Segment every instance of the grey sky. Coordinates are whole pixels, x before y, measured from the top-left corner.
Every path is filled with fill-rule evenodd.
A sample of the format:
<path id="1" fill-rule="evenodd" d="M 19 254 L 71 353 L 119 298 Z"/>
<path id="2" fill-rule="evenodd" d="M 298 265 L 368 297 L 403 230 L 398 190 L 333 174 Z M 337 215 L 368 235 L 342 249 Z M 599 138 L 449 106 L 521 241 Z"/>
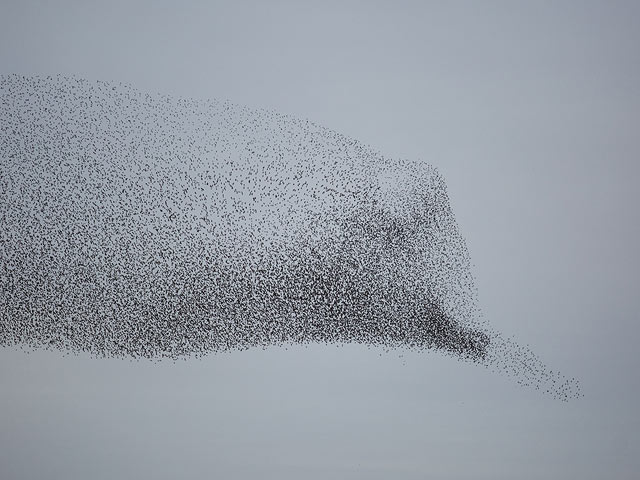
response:
<path id="1" fill-rule="evenodd" d="M 388 156 L 420 159 L 437 166 L 446 179 L 454 212 L 469 247 L 484 315 L 493 326 L 529 345 L 552 368 L 581 380 L 585 398 L 565 405 L 516 386 L 508 379 L 437 354 L 396 356 L 356 347 L 252 351 L 175 364 L 63 358 L 53 353 L 24 354 L 0 349 L 0 477 L 11 479 L 50 478 L 418 478 L 634 478 L 640 470 L 640 422 L 637 411 L 640 376 L 637 371 L 639 232 L 637 180 L 640 176 L 640 4 L 636 2 L 204 2 L 184 4 L 169 2 L 42 2 L 4 1 L 0 6 L 0 73 L 63 74 L 130 83 L 138 89 L 198 98 L 218 97 L 253 107 L 267 107 L 306 118 L 367 143 Z"/>

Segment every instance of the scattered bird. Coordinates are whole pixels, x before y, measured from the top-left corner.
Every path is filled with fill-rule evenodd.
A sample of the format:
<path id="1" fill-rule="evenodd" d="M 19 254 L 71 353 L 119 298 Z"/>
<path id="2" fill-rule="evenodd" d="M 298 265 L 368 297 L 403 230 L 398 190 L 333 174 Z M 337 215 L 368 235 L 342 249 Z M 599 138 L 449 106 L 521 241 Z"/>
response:
<path id="1" fill-rule="evenodd" d="M 234 349 L 308 343 L 358 343 L 385 348 L 433 349 L 484 365 L 564 400 L 581 395 L 578 382 L 549 371 L 530 349 L 504 338 L 480 320 L 468 252 L 451 210 L 444 181 L 436 169 L 422 162 L 388 159 L 362 143 L 318 125 L 269 110 L 250 109 L 227 102 L 186 99 L 140 92 L 131 86 L 59 76 L 38 77 L 0 76 L 0 345 L 57 349 L 109 357 L 184 358 Z"/>

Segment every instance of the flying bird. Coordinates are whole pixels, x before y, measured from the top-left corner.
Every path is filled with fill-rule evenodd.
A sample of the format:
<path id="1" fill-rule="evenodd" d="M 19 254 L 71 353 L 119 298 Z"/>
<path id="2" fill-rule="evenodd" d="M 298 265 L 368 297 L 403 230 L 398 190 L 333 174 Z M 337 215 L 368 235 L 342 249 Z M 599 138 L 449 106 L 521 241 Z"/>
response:
<path id="1" fill-rule="evenodd" d="M 480 318 L 468 251 L 452 212 L 444 180 L 435 168 L 423 162 L 387 158 L 368 146 L 322 126 L 273 111 L 254 109 L 214 100 L 194 100 L 141 92 L 130 86 L 61 76 L 37 77 L 10 75 L 0 77 L 0 293 L 0 345 L 57 349 L 110 357 L 173 358 L 204 355 L 227 350 L 305 343 L 359 343 L 390 348 L 432 349 L 502 371 L 517 381 L 566 400 L 580 395 L 578 382 L 550 371 L 531 350 L 503 337 Z"/>

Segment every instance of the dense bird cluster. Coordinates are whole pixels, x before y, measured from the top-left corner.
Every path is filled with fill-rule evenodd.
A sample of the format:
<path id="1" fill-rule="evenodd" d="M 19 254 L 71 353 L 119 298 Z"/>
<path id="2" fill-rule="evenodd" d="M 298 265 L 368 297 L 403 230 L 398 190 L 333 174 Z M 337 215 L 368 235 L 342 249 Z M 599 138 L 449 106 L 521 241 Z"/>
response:
<path id="1" fill-rule="evenodd" d="M 125 85 L 62 77 L 28 77 L 13 75 L 0 78 L 0 345 L 84 351 L 98 356 L 181 357 L 234 349 L 309 342 L 356 343 L 379 346 L 438 350 L 500 370 L 518 381 L 565 399 L 579 394 L 576 382 L 551 373 L 528 349 L 515 344 L 480 323 L 467 250 L 452 213 L 443 180 L 434 168 L 419 162 L 391 160 L 356 141 L 315 124 L 271 111 L 246 109 L 227 102 L 199 101 L 143 93 Z"/>

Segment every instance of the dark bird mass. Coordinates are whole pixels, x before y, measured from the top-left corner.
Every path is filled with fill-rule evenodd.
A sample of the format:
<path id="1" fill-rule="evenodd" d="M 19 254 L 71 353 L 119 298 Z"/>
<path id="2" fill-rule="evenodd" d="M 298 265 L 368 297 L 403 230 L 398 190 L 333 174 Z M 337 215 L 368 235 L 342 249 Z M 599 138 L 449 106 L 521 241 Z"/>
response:
<path id="1" fill-rule="evenodd" d="M 480 319 L 467 249 L 450 207 L 444 181 L 433 167 L 417 162 L 387 158 L 359 142 L 311 122 L 266 110 L 249 109 L 227 102 L 194 100 L 140 92 L 126 85 L 62 77 L 32 77 L 0 76 L 0 345 L 27 349 L 46 348 L 104 357 L 173 358 L 196 356 L 234 349 L 308 343 L 358 343 L 385 348 L 432 349 L 486 366 L 564 401 L 581 395 L 578 383 L 548 369 L 530 349 L 502 336 Z"/>

